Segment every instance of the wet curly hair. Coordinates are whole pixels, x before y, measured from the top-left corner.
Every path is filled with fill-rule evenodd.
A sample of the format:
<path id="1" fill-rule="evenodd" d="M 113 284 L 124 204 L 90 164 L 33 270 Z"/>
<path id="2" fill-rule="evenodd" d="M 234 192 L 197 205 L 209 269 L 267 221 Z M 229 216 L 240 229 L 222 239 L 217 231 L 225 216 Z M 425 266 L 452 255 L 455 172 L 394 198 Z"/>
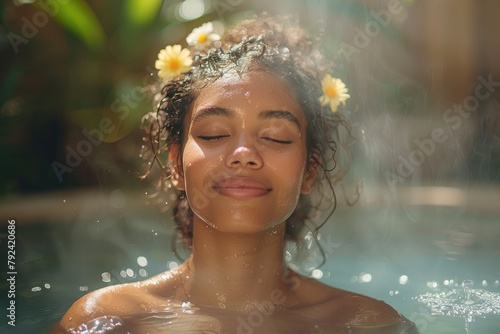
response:
<path id="1" fill-rule="evenodd" d="M 295 211 L 286 221 L 286 238 L 300 247 L 305 232 L 309 235 L 308 240 L 317 240 L 318 231 L 334 211 L 336 206 L 335 185 L 342 180 L 349 167 L 351 159 L 349 147 L 353 141 L 350 124 L 341 112 L 333 112 L 326 106 L 321 106 L 318 98 L 322 95 L 321 78 L 332 69 L 332 64 L 307 36 L 297 23 L 297 19 L 292 17 L 263 16 L 242 22 L 228 30 L 214 48 L 202 53 L 192 48 L 193 64 L 190 70 L 163 85 L 157 95 L 155 110 L 147 114 L 143 119 L 143 127 L 146 133 L 142 156 L 149 160 L 149 170 L 144 176 L 148 176 L 154 165 L 160 166 L 161 172 L 155 194 L 151 195 L 165 210 L 170 209 L 177 229 L 182 238 L 190 247 L 193 236 L 193 214 L 184 191 L 175 189 L 171 183 L 172 172 L 170 166 L 165 165 L 166 158 L 161 154 L 167 152 L 171 146 L 179 147 L 181 157 L 184 134 L 184 119 L 201 89 L 230 71 L 236 71 L 242 74 L 249 71 L 262 71 L 273 74 L 290 89 L 306 117 L 306 140 L 308 160 L 307 170 L 317 177 L 315 189 L 310 195 L 301 195 Z M 324 254 L 321 250 L 322 257 L 320 265 L 325 261 Z"/>

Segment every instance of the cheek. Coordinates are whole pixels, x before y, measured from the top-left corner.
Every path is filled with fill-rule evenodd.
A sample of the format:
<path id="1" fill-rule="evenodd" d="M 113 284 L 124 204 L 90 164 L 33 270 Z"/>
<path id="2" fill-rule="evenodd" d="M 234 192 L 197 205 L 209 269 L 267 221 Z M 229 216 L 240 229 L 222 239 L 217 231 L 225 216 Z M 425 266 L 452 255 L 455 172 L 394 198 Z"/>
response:
<path id="1" fill-rule="evenodd" d="M 216 155 L 207 156 L 207 152 L 204 152 L 195 142 L 188 140 L 183 153 L 183 168 L 185 179 L 185 189 L 191 208 L 196 212 L 206 207 L 210 199 L 217 195 L 216 193 L 211 187 L 212 182 L 217 176 L 214 171 L 220 165 L 221 157 Z"/>
<path id="2" fill-rule="evenodd" d="M 300 194 L 305 168 L 305 155 L 302 151 L 298 150 L 285 155 L 278 157 L 271 158 L 268 163 L 268 167 L 273 170 L 274 173 L 278 179 L 282 189 L 285 190 L 284 195 L 288 197 L 301 195 Z"/>

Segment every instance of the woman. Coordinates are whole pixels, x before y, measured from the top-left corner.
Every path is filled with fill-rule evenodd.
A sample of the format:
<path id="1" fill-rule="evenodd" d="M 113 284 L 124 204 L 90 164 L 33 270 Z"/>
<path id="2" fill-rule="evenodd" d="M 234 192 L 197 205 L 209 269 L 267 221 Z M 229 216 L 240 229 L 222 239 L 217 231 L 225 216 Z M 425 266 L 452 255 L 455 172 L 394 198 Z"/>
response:
<path id="1" fill-rule="evenodd" d="M 165 173 L 159 191 L 173 188 L 177 196 L 172 208 L 176 225 L 192 252 L 179 267 L 141 282 L 108 287 L 88 294 L 74 304 L 60 322 L 60 330 L 76 333 L 94 328 L 119 332 L 302 333 L 364 332 L 400 333 L 413 331 L 413 326 L 389 305 L 365 296 L 331 287 L 289 269 L 283 256 L 286 242 L 300 244 L 305 232 L 314 235 L 318 208 L 334 210 L 335 200 L 333 185 L 342 178 L 349 161 L 347 157 L 336 157 L 335 153 L 346 147 L 350 129 L 346 120 L 337 109 L 349 96 L 343 82 L 328 75 L 330 64 L 305 36 L 304 32 L 289 19 L 263 16 L 240 24 L 228 31 L 221 39 L 211 31 L 211 25 L 204 25 L 188 36 L 189 50 L 174 46 L 161 51 L 156 66 L 163 81 L 157 112 L 145 116 L 146 128 L 151 142 L 152 160 L 158 162 Z M 160 157 L 164 150 L 169 154 L 167 167 Z"/>

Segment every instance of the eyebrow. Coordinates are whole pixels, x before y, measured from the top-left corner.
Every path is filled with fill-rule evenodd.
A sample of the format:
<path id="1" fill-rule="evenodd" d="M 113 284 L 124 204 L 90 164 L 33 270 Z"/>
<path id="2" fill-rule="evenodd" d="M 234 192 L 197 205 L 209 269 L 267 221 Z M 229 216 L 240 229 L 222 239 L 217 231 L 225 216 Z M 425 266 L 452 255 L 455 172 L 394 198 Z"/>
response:
<path id="1" fill-rule="evenodd" d="M 192 119 L 192 124 L 199 122 L 203 120 L 212 116 L 222 116 L 230 118 L 232 118 L 234 115 L 232 111 L 228 109 L 219 107 L 208 107 L 200 110 L 196 113 Z"/>
<path id="2" fill-rule="evenodd" d="M 284 110 L 267 110 L 262 112 L 261 112 L 258 117 L 260 119 L 283 119 L 289 121 L 295 125 L 296 125 L 299 130 L 300 130 L 300 124 L 296 116 L 292 113 L 288 111 Z"/>
<path id="3" fill-rule="evenodd" d="M 234 118 L 234 113 L 232 110 L 220 107 L 208 107 L 200 110 L 196 113 L 192 119 L 192 124 L 194 124 L 212 116 L 222 116 L 230 118 Z M 284 110 L 266 110 L 261 112 L 257 117 L 262 120 L 271 119 L 283 119 L 288 121 L 294 124 L 300 131 L 300 124 L 296 116 L 292 113 L 288 111 Z"/>

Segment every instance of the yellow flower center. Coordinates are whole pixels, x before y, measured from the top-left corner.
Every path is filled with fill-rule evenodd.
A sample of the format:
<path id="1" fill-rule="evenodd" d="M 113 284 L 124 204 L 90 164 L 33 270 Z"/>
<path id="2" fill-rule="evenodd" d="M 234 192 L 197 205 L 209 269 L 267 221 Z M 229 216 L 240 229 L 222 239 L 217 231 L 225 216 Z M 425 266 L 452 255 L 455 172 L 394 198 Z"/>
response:
<path id="1" fill-rule="evenodd" d="M 172 58 L 174 59 L 170 59 L 169 63 L 168 61 L 168 66 L 170 70 L 176 70 L 180 68 L 181 64 L 180 61 L 176 58 Z"/>
<path id="2" fill-rule="evenodd" d="M 336 97 L 338 94 L 337 89 L 334 87 L 331 86 L 326 88 L 325 93 L 328 97 Z"/>
<path id="3" fill-rule="evenodd" d="M 207 38 L 207 35 L 203 33 L 201 33 L 200 35 L 199 33 L 197 40 L 199 43 L 203 43 L 206 42 Z"/>

